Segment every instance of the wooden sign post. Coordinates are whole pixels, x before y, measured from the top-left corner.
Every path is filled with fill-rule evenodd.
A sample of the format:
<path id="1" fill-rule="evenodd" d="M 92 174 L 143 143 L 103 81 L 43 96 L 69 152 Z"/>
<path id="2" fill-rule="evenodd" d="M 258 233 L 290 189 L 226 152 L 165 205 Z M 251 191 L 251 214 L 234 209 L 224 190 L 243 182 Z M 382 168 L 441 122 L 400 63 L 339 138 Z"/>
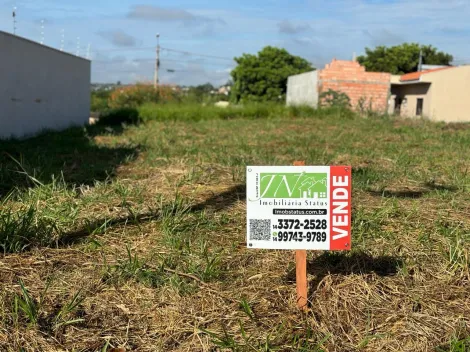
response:
<path id="1" fill-rule="evenodd" d="M 307 257 L 307 250 L 338 251 L 351 250 L 351 166 L 306 166 L 304 161 L 295 161 L 292 166 L 247 166 L 247 247 L 254 249 L 295 250 L 297 307 L 304 312 L 308 310 Z"/>
<path id="2" fill-rule="evenodd" d="M 307 273 L 307 250 L 295 250 L 296 274 L 296 282 L 297 300 L 297 304 L 298 308 L 306 312 L 308 308 L 307 294 L 308 296 Z M 305 166 L 305 161 L 296 161 L 292 164 L 295 166 Z"/>
<path id="3" fill-rule="evenodd" d="M 307 254 L 306 250 L 295 250 L 296 270 L 296 282 L 297 300 L 297 304 L 298 308 L 304 311 L 307 311 L 307 296 L 308 292 L 307 279 L 307 259 L 306 261 Z"/>

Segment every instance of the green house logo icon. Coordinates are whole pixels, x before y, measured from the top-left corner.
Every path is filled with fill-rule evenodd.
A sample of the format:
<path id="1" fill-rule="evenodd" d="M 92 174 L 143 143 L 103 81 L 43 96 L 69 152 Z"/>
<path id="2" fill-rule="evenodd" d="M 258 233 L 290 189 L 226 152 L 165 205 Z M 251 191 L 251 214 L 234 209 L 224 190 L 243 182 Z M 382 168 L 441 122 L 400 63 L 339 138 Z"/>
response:
<path id="1" fill-rule="evenodd" d="M 327 173 L 260 173 L 260 198 L 305 198 L 309 199 L 316 198 L 327 198 Z"/>

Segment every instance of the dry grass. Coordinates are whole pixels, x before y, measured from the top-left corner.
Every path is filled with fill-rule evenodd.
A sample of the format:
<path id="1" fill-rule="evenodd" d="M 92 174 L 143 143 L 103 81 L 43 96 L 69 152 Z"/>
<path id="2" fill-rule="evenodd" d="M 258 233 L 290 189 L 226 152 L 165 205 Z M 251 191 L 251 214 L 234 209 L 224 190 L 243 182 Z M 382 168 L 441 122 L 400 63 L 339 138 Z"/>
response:
<path id="1" fill-rule="evenodd" d="M 470 136 L 465 128 L 442 130 L 442 126 L 419 122 L 353 119 L 332 115 L 330 120 L 314 119 L 245 120 L 168 123 L 152 123 L 118 132 L 106 131 L 91 136 L 89 149 L 116 156 L 115 149 L 130 150 L 139 145 L 139 154 L 130 158 L 119 158 L 114 165 L 102 162 L 110 177 L 100 178 L 102 171 L 95 166 L 90 179 L 76 179 L 64 172 L 63 183 L 51 183 L 47 170 L 37 176 L 43 185 L 17 191 L 0 204 L 2 210 L 35 204 L 38 217 L 55 220 L 61 240 L 47 247 L 33 246 L 20 253 L 5 253 L 0 259 L 0 351 L 109 351 L 120 346 L 128 351 L 433 351 L 464 351 L 470 340 L 470 228 L 467 186 L 470 180 L 465 167 L 470 158 L 461 152 L 470 145 Z M 289 164 L 294 160 L 306 160 L 308 164 L 352 163 L 353 167 L 353 251 L 349 253 L 309 252 L 309 313 L 296 310 L 293 252 L 287 251 L 248 250 L 245 243 L 244 164 Z M 19 282 L 23 282 L 36 313 L 36 324 L 14 302 L 25 297 Z M 75 299 L 79 304 L 66 311 Z M 34 167 L 34 160 L 29 160 L 30 170 Z"/>

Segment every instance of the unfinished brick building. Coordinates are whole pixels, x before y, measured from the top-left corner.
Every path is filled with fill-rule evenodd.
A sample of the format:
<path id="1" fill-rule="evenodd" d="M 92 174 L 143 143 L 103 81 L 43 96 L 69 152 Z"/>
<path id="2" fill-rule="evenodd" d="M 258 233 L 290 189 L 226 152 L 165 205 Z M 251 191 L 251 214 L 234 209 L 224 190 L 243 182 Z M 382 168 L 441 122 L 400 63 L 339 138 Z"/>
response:
<path id="1" fill-rule="evenodd" d="M 317 88 L 315 93 L 320 97 L 323 92 L 327 92 L 330 89 L 339 92 L 343 92 L 349 97 L 352 108 L 357 109 L 371 109 L 374 111 L 383 112 L 387 111 L 390 95 L 391 79 L 391 75 L 387 73 L 366 72 L 364 67 L 355 61 L 346 61 L 334 59 L 331 63 L 326 65 L 324 69 L 318 71 L 316 84 Z M 300 81 L 293 76 L 288 81 L 287 103 L 290 104 L 299 100 L 292 97 L 292 92 L 298 92 L 293 85 Z M 303 100 L 308 101 L 308 99 Z"/>

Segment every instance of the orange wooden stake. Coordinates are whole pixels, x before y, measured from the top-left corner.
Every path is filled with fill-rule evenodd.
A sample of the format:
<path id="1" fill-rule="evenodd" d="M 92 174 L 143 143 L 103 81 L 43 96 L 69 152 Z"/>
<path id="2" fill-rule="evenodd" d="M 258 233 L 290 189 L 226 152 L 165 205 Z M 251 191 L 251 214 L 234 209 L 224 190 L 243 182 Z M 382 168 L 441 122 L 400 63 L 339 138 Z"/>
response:
<path id="1" fill-rule="evenodd" d="M 296 279 L 297 301 L 297 305 L 299 309 L 306 311 L 307 309 L 307 295 L 308 291 L 307 286 L 307 259 L 306 261 L 307 254 L 307 250 L 296 250 L 295 254 L 296 264 Z"/>
<path id="2" fill-rule="evenodd" d="M 307 296 L 308 292 L 307 279 L 307 254 L 306 250 L 295 250 L 296 272 L 296 279 L 297 301 L 297 305 L 300 310 L 306 311 L 308 307 L 307 304 Z M 305 166 L 305 161 L 296 161 L 292 164 L 295 166 Z"/>

